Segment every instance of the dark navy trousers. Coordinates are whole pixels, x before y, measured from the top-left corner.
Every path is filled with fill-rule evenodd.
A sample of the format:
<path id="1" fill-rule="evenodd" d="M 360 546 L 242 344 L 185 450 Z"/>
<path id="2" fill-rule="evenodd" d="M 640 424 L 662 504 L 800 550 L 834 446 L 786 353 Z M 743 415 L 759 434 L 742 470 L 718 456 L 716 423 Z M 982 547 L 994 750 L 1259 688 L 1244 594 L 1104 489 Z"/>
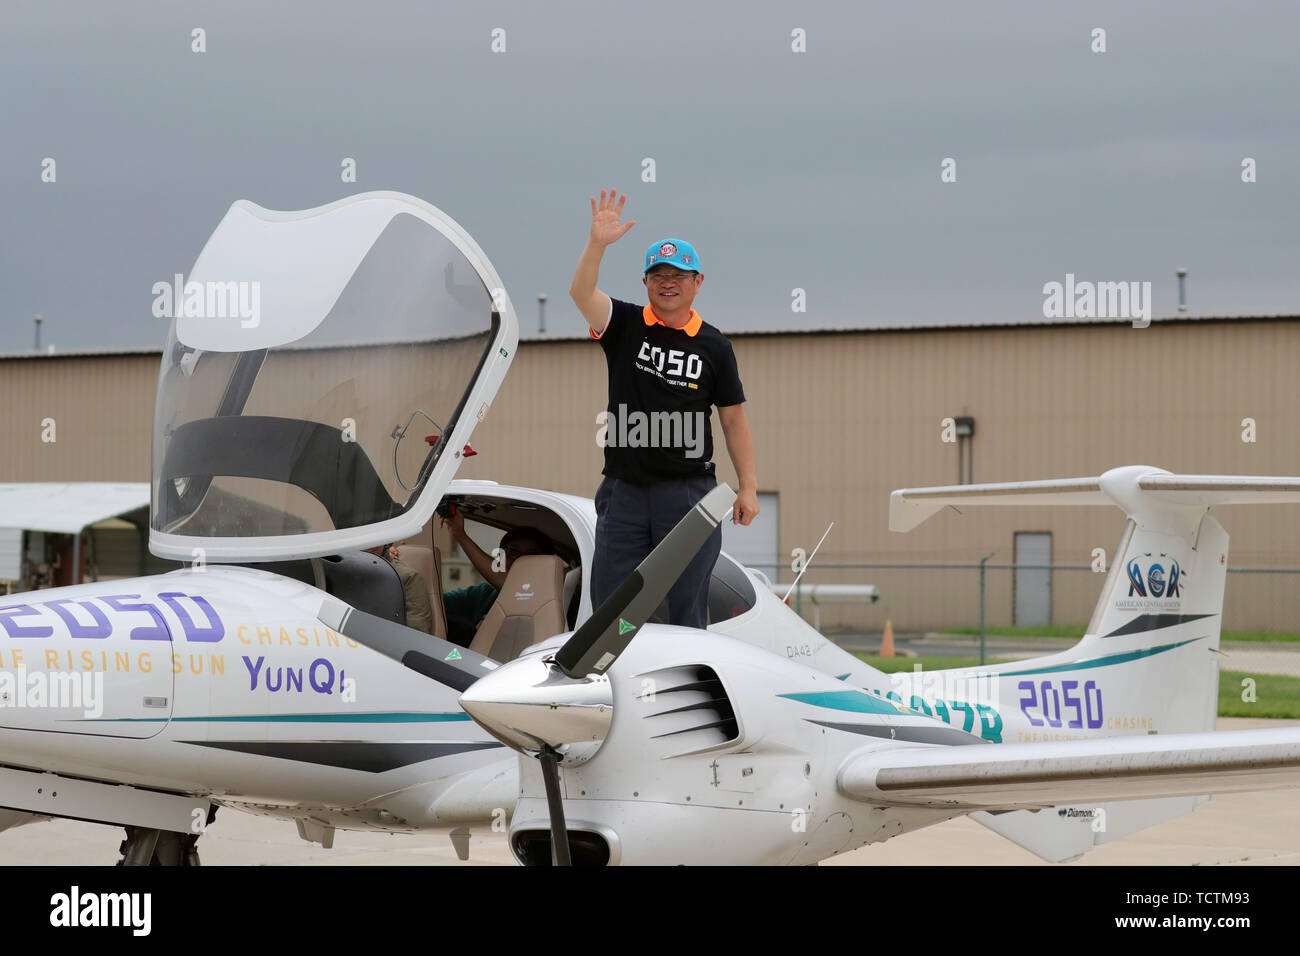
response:
<path id="1" fill-rule="evenodd" d="M 648 554 L 705 495 L 717 485 L 716 477 L 710 475 L 648 484 L 638 484 L 611 477 L 604 477 L 595 497 L 597 517 L 594 564 L 591 575 L 593 609 L 598 608 Z M 669 593 L 667 600 L 669 623 L 704 629 L 707 624 L 707 602 L 710 578 L 721 549 L 722 529 L 718 527 L 683 572 Z"/>

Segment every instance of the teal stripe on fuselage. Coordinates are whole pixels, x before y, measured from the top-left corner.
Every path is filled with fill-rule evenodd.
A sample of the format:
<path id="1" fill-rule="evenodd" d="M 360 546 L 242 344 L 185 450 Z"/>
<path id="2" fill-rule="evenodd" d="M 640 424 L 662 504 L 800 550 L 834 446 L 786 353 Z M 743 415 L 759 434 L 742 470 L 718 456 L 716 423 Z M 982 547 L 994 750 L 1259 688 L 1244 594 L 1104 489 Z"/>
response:
<path id="1" fill-rule="evenodd" d="M 999 672 L 990 676 L 1001 677 L 1022 676 L 1088 669 L 1125 663 L 1180 647 L 1207 638 L 1201 637 L 1170 644 L 1112 655 L 1095 659 L 1017 671 Z"/>
<path id="2" fill-rule="evenodd" d="M 863 691 L 846 690 L 842 691 L 810 692 L 783 694 L 777 696 L 820 707 L 849 712 L 890 715 L 910 715 L 915 714 L 907 708 L 888 699 L 876 697 Z"/>

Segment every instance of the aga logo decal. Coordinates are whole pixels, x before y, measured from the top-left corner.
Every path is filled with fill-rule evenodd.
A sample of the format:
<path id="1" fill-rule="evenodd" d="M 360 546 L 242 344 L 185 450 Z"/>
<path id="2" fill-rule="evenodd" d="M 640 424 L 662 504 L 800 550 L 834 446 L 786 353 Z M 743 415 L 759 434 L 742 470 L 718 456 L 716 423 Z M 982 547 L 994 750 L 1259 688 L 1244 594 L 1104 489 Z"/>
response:
<path id="1" fill-rule="evenodd" d="M 1179 597 L 1181 572 L 1177 561 L 1162 553 L 1157 560 L 1148 561 L 1145 573 L 1145 586 L 1142 563 L 1138 558 L 1129 563 L 1128 570 L 1130 585 L 1128 596 L 1160 598 L 1164 597 L 1173 598 Z M 1149 553 L 1144 557 L 1151 558 Z"/>
<path id="2" fill-rule="evenodd" d="M 1154 556 L 1149 552 L 1128 562 L 1127 569 L 1129 584 L 1127 599 L 1117 602 L 1120 608 L 1130 609 L 1154 607 L 1169 608 L 1178 605 L 1187 576 L 1177 560 L 1165 553 Z"/>

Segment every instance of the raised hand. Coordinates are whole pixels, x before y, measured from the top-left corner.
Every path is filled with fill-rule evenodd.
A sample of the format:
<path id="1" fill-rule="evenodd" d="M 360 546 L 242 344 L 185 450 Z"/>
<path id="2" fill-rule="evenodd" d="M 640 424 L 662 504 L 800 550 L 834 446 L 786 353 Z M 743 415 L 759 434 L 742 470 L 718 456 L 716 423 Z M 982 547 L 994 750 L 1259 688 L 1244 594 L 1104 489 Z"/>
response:
<path id="1" fill-rule="evenodd" d="M 590 233 L 590 242 L 603 247 L 611 244 L 623 236 L 635 224 L 635 220 L 620 224 L 621 213 L 626 200 L 626 194 L 619 196 L 616 189 L 601 190 L 599 204 L 596 198 L 591 198 L 592 218 Z"/>
<path id="2" fill-rule="evenodd" d="M 451 513 L 450 518 L 440 518 L 440 522 L 443 528 L 447 529 L 450 535 L 454 541 L 459 542 L 464 535 L 463 517 L 458 508 Z"/>

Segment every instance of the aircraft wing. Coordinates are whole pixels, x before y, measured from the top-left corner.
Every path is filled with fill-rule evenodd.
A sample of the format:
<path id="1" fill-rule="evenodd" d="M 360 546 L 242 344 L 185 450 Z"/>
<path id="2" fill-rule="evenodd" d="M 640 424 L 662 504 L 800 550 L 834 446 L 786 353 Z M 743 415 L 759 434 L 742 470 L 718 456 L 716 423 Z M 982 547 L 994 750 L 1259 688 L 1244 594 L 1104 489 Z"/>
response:
<path id="1" fill-rule="evenodd" d="M 1023 743 L 970 747 L 925 746 L 921 747 L 881 746 L 857 751 L 845 758 L 838 775 L 838 787 L 846 796 L 874 804 L 979 810 L 1036 808 L 1080 803 L 1300 787 L 1300 726 L 1254 730 L 1132 736 L 1047 743 Z"/>

